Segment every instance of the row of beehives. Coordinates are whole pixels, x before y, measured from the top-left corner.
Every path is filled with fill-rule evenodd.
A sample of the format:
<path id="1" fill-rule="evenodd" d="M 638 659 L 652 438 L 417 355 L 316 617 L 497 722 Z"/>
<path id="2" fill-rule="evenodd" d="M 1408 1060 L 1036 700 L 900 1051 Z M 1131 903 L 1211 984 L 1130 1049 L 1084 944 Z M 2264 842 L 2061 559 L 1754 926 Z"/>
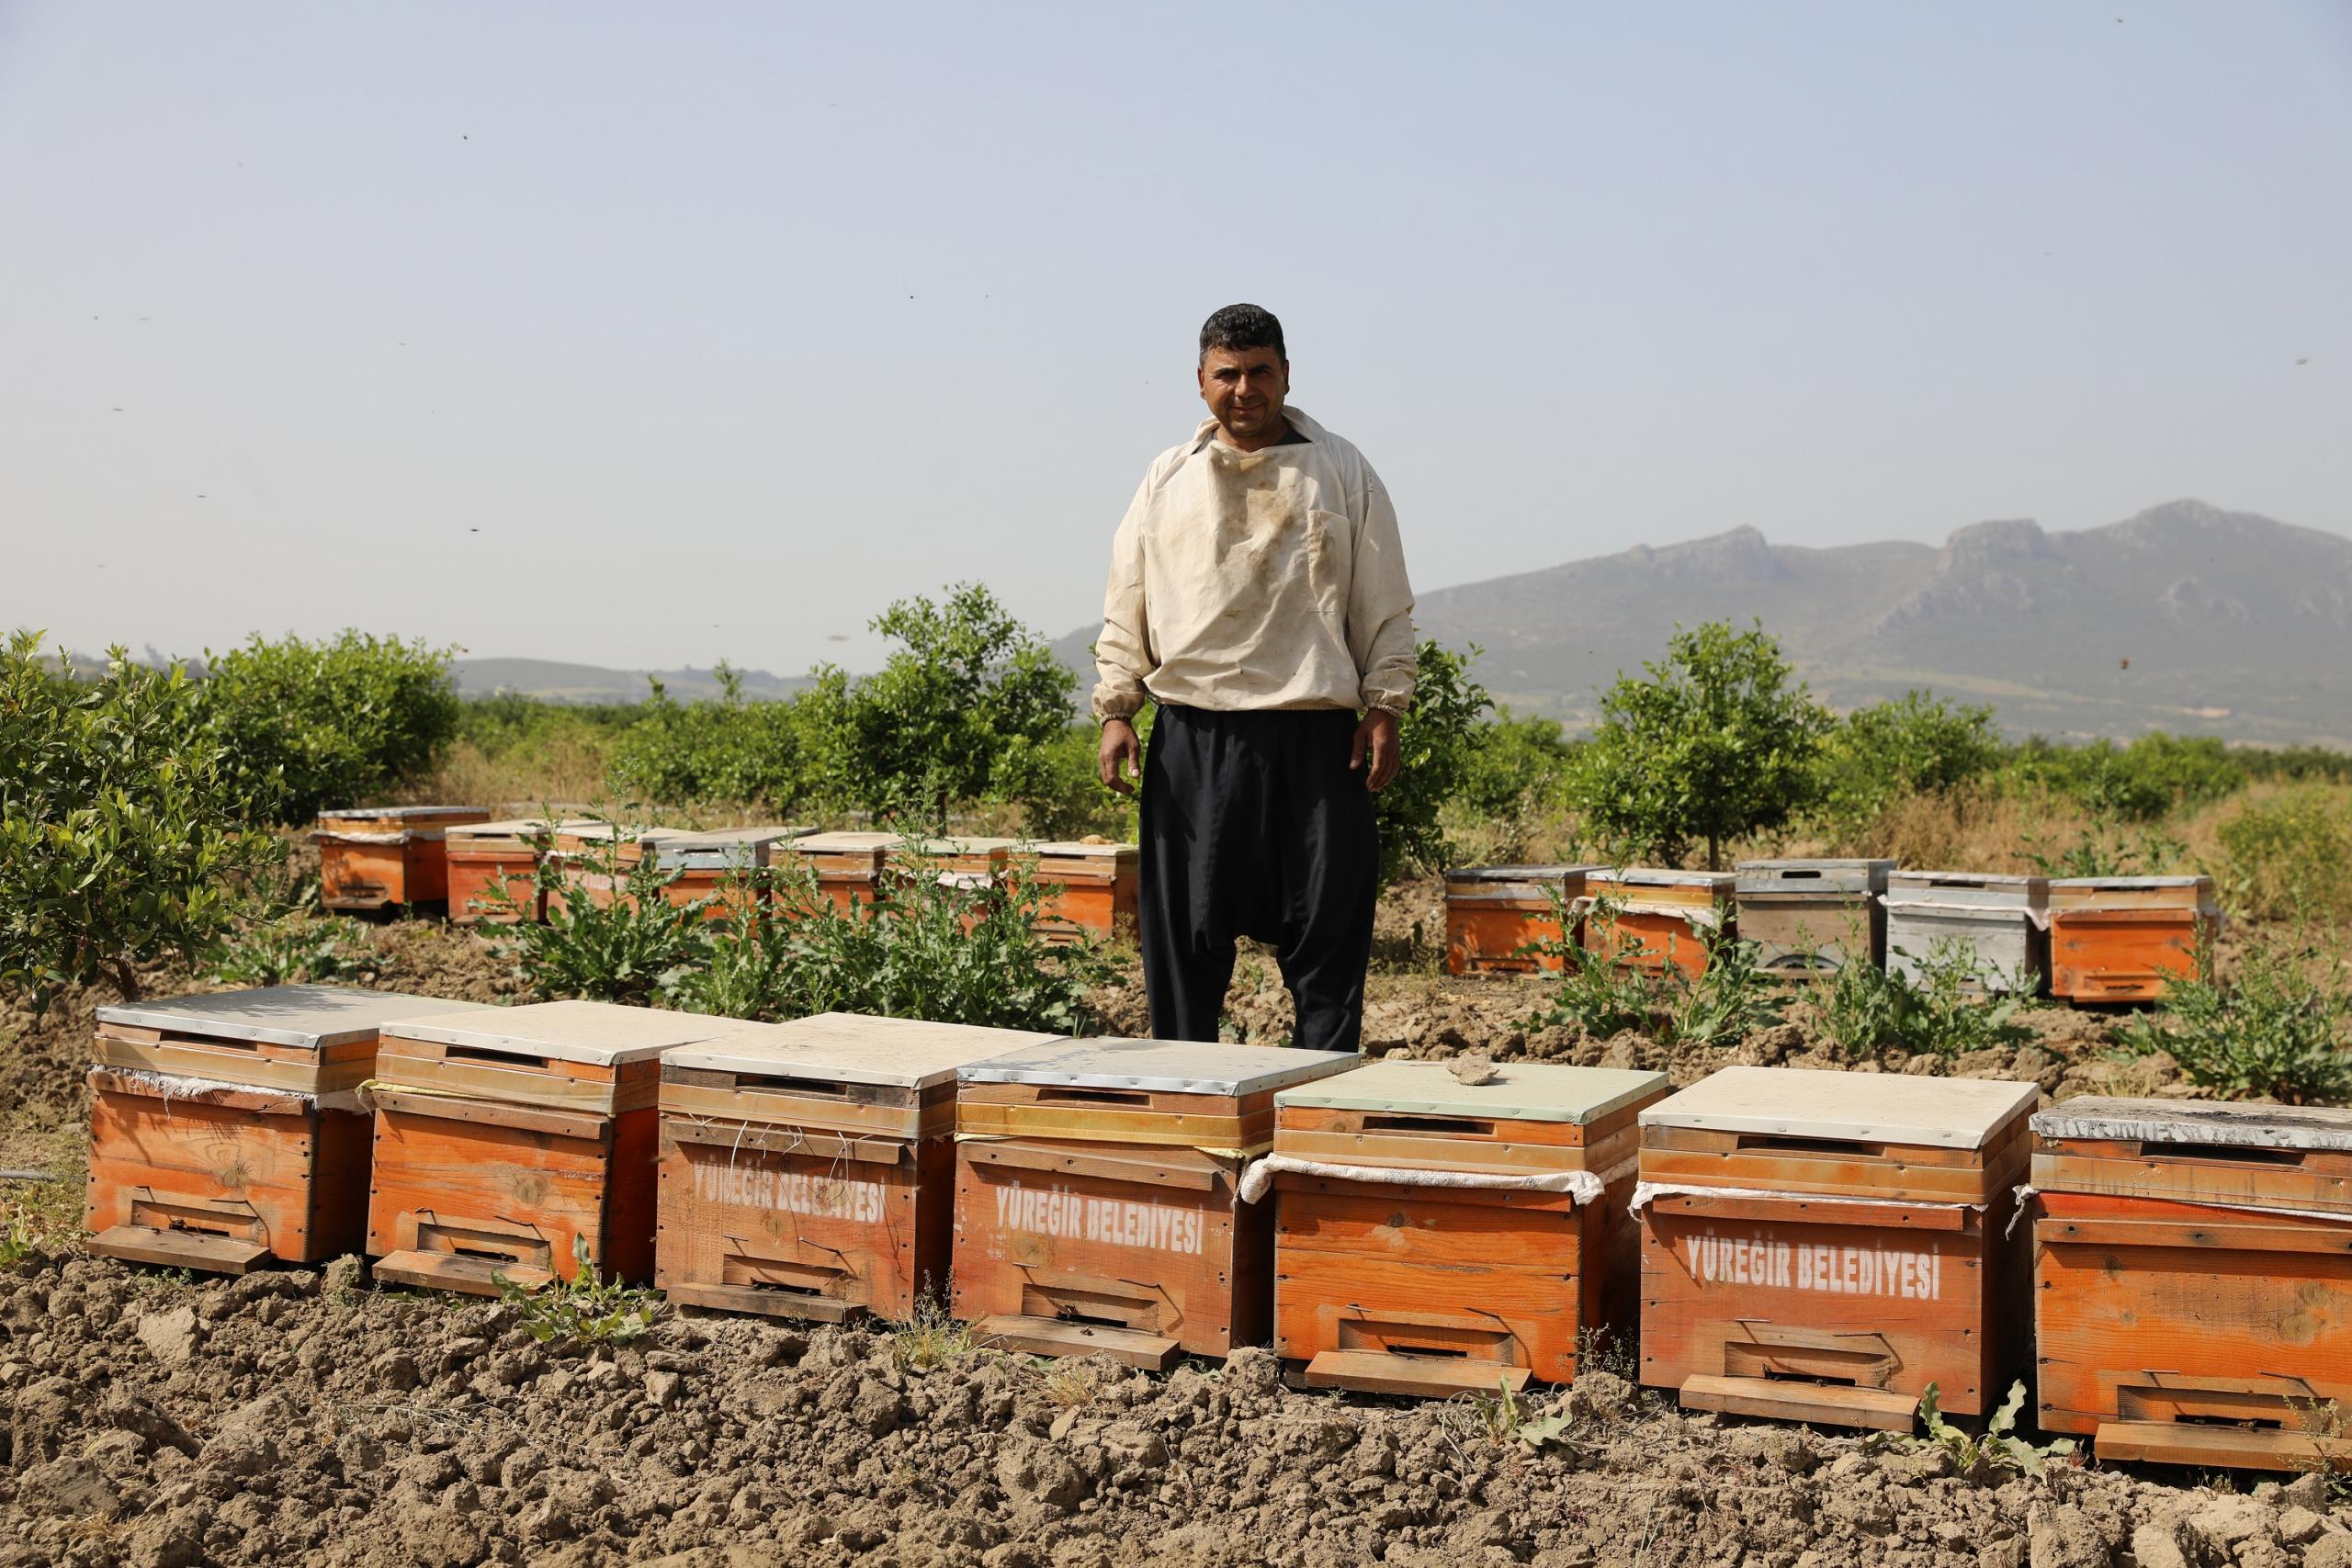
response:
<path id="1" fill-rule="evenodd" d="M 1766 973 L 1791 980 L 1826 979 L 1849 962 L 1881 965 L 1917 980 L 1923 965 L 1964 949 L 1977 987 L 1988 991 L 2039 990 L 2082 1002 L 2156 1000 L 2174 978 L 2190 976 L 2219 924 L 2211 878 L 2193 875 L 2066 878 L 1896 869 L 1890 859 L 1743 861 L 1732 874 L 1576 864 L 1464 867 L 1447 874 L 1448 965 L 1452 973 L 1557 970 L 1564 960 L 1542 946 L 1572 942 L 1637 966 L 1703 972 L 1713 938 L 1735 935 L 1756 943 Z"/>
<path id="2" fill-rule="evenodd" d="M 2305 1435 L 2298 1409 L 2352 1396 L 2352 1111 L 2081 1100 L 2036 1115 L 2031 1084 L 1734 1066 L 1676 1094 L 1660 1074 L 1554 1066 L 1382 1062 L 1279 1048 L 1058 1037 L 834 1015 L 773 1026 L 573 1001 L 503 1009 L 294 987 L 100 1011 L 89 1214 L 96 1253 L 227 1272 L 366 1250 L 379 1280 L 478 1292 L 575 1274 L 578 1258 L 696 1306 L 818 1320 L 910 1316 L 920 1292 L 945 1287 L 983 1343 L 1042 1354 L 1107 1354 L 1146 1368 L 1269 1340 L 1306 1384 L 1430 1395 L 1574 1378 L 1596 1331 L 1637 1332 L 1639 1377 L 1694 1407 L 1820 1423 L 1905 1428 L 1930 1382 L 1947 1411 L 1981 1415 L 2033 1363 L 2045 1428 L 2095 1433 L 2103 1456 L 2290 1468 L 2345 1443 Z"/>
<path id="3" fill-rule="evenodd" d="M 886 832 L 817 832 L 803 827 L 768 826 L 702 831 L 652 826 L 622 829 L 604 818 L 493 820 L 479 807 L 401 807 L 322 812 L 313 838 L 320 847 L 322 901 L 328 908 L 359 913 L 442 904 L 457 922 L 543 920 L 549 911 L 536 874 L 546 863 L 564 869 L 558 884 L 596 899 L 615 897 L 615 884 L 649 859 L 665 877 L 662 896 L 678 905 L 707 898 L 714 919 L 728 913 L 727 887 L 751 871 L 804 865 L 818 895 L 842 908 L 882 897 L 893 874 L 919 859 L 938 875 L 974 879 L 999 878 L 1015 859 L 1032 863 L 1041 889 L 1042 931 L 1108 937 L 1136 912 L 1137 847 L 1098 840 L 1033 842 L 1000 838 L 951 838 L 916 841 Z"/>

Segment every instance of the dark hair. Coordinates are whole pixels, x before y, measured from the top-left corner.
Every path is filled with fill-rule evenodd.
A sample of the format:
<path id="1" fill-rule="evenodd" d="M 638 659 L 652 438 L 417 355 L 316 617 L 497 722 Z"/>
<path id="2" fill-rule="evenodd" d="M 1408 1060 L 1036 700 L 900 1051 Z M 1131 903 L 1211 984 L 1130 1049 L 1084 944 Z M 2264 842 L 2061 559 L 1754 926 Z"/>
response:
<path id="1" fill-rule="evenodd" d="M 1254 304 L 1240 303 L 1227 306 L 1215 311 L 1204 322 L 1200 332 L 1200 354 L 1203 360 L 1212 349 L 1238 350 L 1271 346 L 1286 364 L 1287 356 L 1281 323 L 1273 314 Z"/>

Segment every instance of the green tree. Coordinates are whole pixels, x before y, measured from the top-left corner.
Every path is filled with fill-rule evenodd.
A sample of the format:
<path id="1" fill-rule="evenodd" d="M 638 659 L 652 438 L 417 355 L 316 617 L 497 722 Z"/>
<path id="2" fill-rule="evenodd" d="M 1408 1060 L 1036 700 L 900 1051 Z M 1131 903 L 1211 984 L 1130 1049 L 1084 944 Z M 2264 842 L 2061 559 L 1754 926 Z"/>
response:
<path id="1" fill-rule="evenodd" d="M 256 819 L 289 824 L 309 820 L 322 808 L 368 804 L 368 797 L 431 772 L 460 723 L 460 706 L 449 676 L 450 650 L 346 629 L 332 641 L 311 642 L 293 636 L 271 642 L 256 635 L 241 648 L 208 657 L 202 709 L 221 742 L 247 811 Z"/>
<path id="2" fill-rule="evenodd" d="M 19 631 L 0 654 L 0 991 L 28 995 L 44 1009 L 58 987 L 107 978 L 126 998 L 139 995 L 138 965 L 171 953 L 193 956 L 230 927 L 243 878 L 278 851 L 273 839 L 237 828 L 238 794 L 221 746 L 200 723 L 198 690 L 179 666 L 162 671 L 132 663 L 121 649 L 111 649 L 105 675 L 85 684 L 54 673 L 39 653 L 39 634 Z"/>
<path id="3" fill-rule="evenodd" d="M 1826 733 L 1819 761 L 1821 805 L 1831 821 L 1840 825 L 1860 824 L 1902 795 L 1948 791 L 1981 776 L 1999 764 L 2003 750 L 1990 705 L 1954 705 L 1926 691 L 1915 689 L 1897 698 L 1856 709 Z"/>
<path id="4" fill-rule="evenodd" d="M 802 736 L 808 713 L 791 702 L 745 700 L 741 675 L 722 661 L 714 671 L 721 689 L 718 697 L 680 705 L 656 679 L 640 719 L 617 741 L 607 767 L 609 783 L 627 797 L 656 805 L 672 806 L 712 802 L 761 802 L 786 812 L 811 801 L 821 792 Z"/>
<path id="5" fill-rule="evenodd" d="M 1621 676 L 1601 699 L 1602 719 L 1569 773 L 1569 801 L 1604 842 L 1670 863 L 1679 860 L 1694 842 L 1705 845 L 1709 869 L 1720 869 L 1724 842 L 1746 834 L 1780 828 L 1815 797 L 1815 761 L 1833 716 L 1815 702 L 1761 625 L 1742 633 L 1724 621 L 1675 632 L 1665 661 L 1646 664 L 1645 678 Z"/>
<path id="6" fill-rule="evenodd" d="M 893 604 L 870 625 L 899 645 L 880 672 L 852 684 L 831 667 L 819 670 L 817 689 L 804 694 L 812 730 L 830 733 L 835 755 L 824 756 L 827 741 L 818 741 L 819 764 L 837 767 L 849 797 L 874 812 L 909 816 L 937 831 L 956 802 L 980 799 L 1018 801 L 1051 787 L 1054 747 L 1070 723 L 1076 679 L 1053 655 L 1046 642 L 1007 612 L 984 585 L 954 586 L 943 604 L 920 597 Z"/>
<path id="7" fill-rule="evenodd" d="M 1408 866 L 1442 870 L 1447 841 L 1439 818 L 1442 807 L 1461 791 L 1473 772 L 1486 728 L 1482 716 L 1494 706 L 1487 691 L 1468 671 L 1479 650 L 1474 646 L 1467 655 L 1453 653 L 1431 639 L 1418 646 L 1414 703 L 1400 725 L 1400 766 L 1394 780 L 1375 798 L 1375 817 L 1380 836 L 1382 880 L 1390 881 Z"/>

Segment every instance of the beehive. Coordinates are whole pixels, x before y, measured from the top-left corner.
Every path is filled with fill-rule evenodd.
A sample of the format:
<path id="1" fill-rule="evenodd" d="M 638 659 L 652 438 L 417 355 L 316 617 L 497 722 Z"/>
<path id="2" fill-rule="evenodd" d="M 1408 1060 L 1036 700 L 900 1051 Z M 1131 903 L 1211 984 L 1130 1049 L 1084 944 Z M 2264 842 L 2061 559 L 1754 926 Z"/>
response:
<path id="1" fill-rule="evenodd" d="M 2007 1235 L 2028 1160 L 2034 1085 L 1989 1080 L 1731 1066 L 1641 1112 L 1642 1382 L 1679 1391 L 1685 1406 L 1818 1423 L 1909 1430 L 1918 1396 L 1933 1382 L 1945 1410 L 1976 1416 L 1992 1410 L 2022 1364 L 2027 1269 L 2022 1234 Z"/>
<path id="2" fill-rule="evenodd" d="M 1963 946 L 1973 956 L 1972 990 L 2035 994 L 2047 976 L 2048 881 L 2043 877 L 1930 871 L 1896 871 L 1889 874 L 1885 895 L 1887 971 L 1916 982 L 1923 976 L 1923 966 L 1941 953 L 1957 953 Z"/>
<path id="3" fill-rule="evenodd" d="M 379 1024 L 386 1019 L 466 1010 L 466 1005 L 394 994 L 319 987 L 291 986 L 98 1009 L 86 1216 L 92 1253 L 121 1258 L 237 1275 L 266 1261 L 312 1262 L 358 1251 L 367 1230 L 369 1122 L 356 1091 L 372 1072 Z"/>
<path id="4" fill-rule="evenodd" d="M 735 912 L 731 899 L 724 896 L 729 888 L 771 865 L 789 842 L 810 830 L 800 827 L 767 826 L 680 833 L 664 836 L 654 845 L 655 864 L 669 877 L 663 890 L 668 902 L 680 907 L 702 898 L 713 900 L 707 910 L 709 919 L 726 919 Z"/>
<path id="5" fill-rule="evenodd" d="M 2052 989 L 2055 996 L 2076 1001 L 2145 1001 L 2162 998 L 2173 980 L 2196 976 L 2200 953 L 2219 930 L 2212 879 L 2202 875 L 2052 879 L 2048 887 Z"/>
<path id="6" fill-rule="evenodd" d="M 1463 1083 L 1446 1063 L 1387 1060 L 1278 1092 L 1273 1155 L 1247 1179 L 1251 1197 L 1270 1179 L 1275 1206 L 1274 1348 L 1314 1385 L 1442 1397 L 1536 1380 L 1572 1382 L 1583 1335 L 1632 1334 L 1639 1266 L 1629 1201 L 1634 1185 L 1639 1110 L 1670 1092 L 1668 1078 L 1656 1073 L 1521 1063 L 1495 1066 L 1491 1082 Z"/>
<path id="7" fill-rule="evenodd" d="M 457 923 L 536 921 L 545 919 L 545 907 L 537 881 L 537 867 L 559 829 L 570 829 L 586 824 L 539 818 L 490 821 L 450 829 L 446 837 L 449 919 Z"/>
<path id="8" fill-rule="evenodd" d="M 643 1282 L 653 1269 L 660 1056 L 665 1050 L 713 1037 L 722 1021 L 573 999 L 398 1020 L 384 1025 L 369 1094 L 376 1110 L 368 1246 L 379 1280 L 484 1294 L 498 1293 L 497 1273 L 527 1286 L 576 1274 L 575 1240 L 582 1240 L 599 1274 Z"/>
<path id="9" fill-rule="evenodd" d="M 846 912 L 858 903 L 872 905 L 887 895 L 884 873 L 889 853 L 902 842 L 899 835 L 866 830 L 808 834 L 783 847 L 806 868 L 818 897 Z M 796 895 L 787 887 L 779 895 L 789 901 Z M 778 864 L 790 864 L 779 855 Z"/>
<path id="10" fill-rule="evenodd" d="M 1125 931 L 1131 932 L 1136 919 L 1139 881 L 1139 847 L 1134 844 L 1079 840 L 1044 842 L 1032 847 L 1035 859 L 1035 879 L 1042 894 L 1034 928 L 1051 942 L 1070 942 L 1083 938 L 1108 942 Z"/>
<path id="11" fill-rule="evenodd" d="M 1731 935 L 1736 874 L 1729 873 L 1690 872 L 1645 868 L 1592 869 L 1585 880 L 1584 948 L 1631 968 L 1657 971 L 1670 966 L 1693 976 L 1705 971 L 1711 940 L 1718 933 Z"/>
<path id="12" fill-rule="evenodd" d="M 1583 864 L 1472 866 L 1447 871 L 1444 881 L 1447 926 L 1446 966 L 1450 974 L 1558 971 L 1566 962 L 1560 956 L 1522 952 L 1537 942 L 1568 942 L 1577 937 L 1571 907 L 1585 894 L 1587 874 L 1606 868 Z"/>
<path id="13" fill-rule="evenodd" d="M 1001 879 L 1006 864 L 1018 847 L 1019 840 L 1006 838 L 954 837 L 919 840 L 901 840 L 890 852 L 888 863 L 903 874 L 926 864 L 936 874 L 967 887 L 983 888 Z"/>
<path id="14" fill-rule="evenodd" d="M 1883 963 L 1885 916 L 1882 897 L 1895 863 L 1886 859 L 1741 861 L 1736 868 L 1736 904 L 1739 936 L 1758 945 L 1758 963 L 1766 973 L 1783 978 L 1807 980 L 1829 977 L 1849 963 L 1878 966 Z"/>
<path id="15" fill-rule="evenodd" d="M 954 1196 L 956 1071 L 964 1066 L 1057 1038 L 1049 1034 L 829 1013 L 780 1025 L 735 1024 L 716 1038 L 671 1051 L 662 1067 L 662 1179 L 657 1282 L 673 1300 L 706 1307 L 837 1322 L 862 1312 L 901 1321 L 913 1315 L 919 1294 L 947 1288 Z"/>
<path id="16" fill-rule="evenodd" d="M 547 913 L 551 918 L 562 912 L 570 897 L 581 897 L 598 908 L 610 908 L 618 900 L 634 902 L 629 887 L 638 868 L 657 858 L 664 846 L 691 835 L 680 829 L 594 819 L 562 823 L 554 833 L 548 852 L 548 864 L 560 874 L 553 878 L 546 895 Z"/>
<path id="17" fill-rule="evenodd" d="M 1108 1353 L 1132 1365 L 1162 1368 L 1182 1352 L 1220 1358 L 1238 1346 L 1264 1343 L 1271 1321 L 1272 1217 L 1264 1205 L 1240 1202 L 1238 1189 L 1246 1163 L 1272 1144 L 1275 1091 L 1353 1066 L 1353 1055 L 1187 1042 L 1095 1040 L 1044 1043 L 964 1068 L 959 1076 L 954 1293 L 957 1316 L 973 1319 L 983 1341 L 1038 1355 Z"/>
<path id="18" fill-rule="evenodd" d="M 2100 1459 L 2287 1471 L 2352 1468 L 2352 1443 L 2327 1412 L 2352 1400 L 2352 1110 L 2082 1097 L 2032 1118 L 2039 1423 L 2049 1430 L 2092 1434 Z"/>
<path id="19" fill-rule="evenodd" d="M 450 898 L 445 838 L 451 828 L 487 821 L 490 812 L 477 807 L 411 806 L 321 811 L 312 838 L 320 852 L 322 903 L 326 908 L 357 912 L 372 912 L 409 906 L 441 905 Z"/>

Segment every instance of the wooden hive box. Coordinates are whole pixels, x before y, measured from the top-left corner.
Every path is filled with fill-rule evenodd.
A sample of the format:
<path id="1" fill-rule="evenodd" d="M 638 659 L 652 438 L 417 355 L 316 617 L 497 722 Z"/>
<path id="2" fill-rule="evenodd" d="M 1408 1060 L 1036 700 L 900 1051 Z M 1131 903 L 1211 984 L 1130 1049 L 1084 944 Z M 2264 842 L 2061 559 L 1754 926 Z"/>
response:
<path id="1" fill-rule="evenodd" d="M 87 1201 L 88 1250 L 107 1257 L 234 1275 L 271 1260 L 306 1264 L 359 1251 L 366 1231 L 369 1122 L 356 1091 L 372 1072 L 379 1024 L 388 1019 L 468 1010 L 468 1004 L 334 987 L 288 986 L 98 1009 L 92 1089 L 93 1118 Z"/>
<path id="2" fill-rule="evenodd" d="M 2352 1442 L 2327 1412 L 2352 1402 L 2352 1110 L 2081 1097 L 2032 1118 L 2039 1423 L 2049 1430 L 2092 1434 L 2099 1459 L 2291 1471 L 2352 1469 Z"/>
<path id="3" fill-rule="evenodd" d="M 1670 966 L 1694 976 L 1705 971 L 1710 936 L 1718 931 L 1729 936 L 1734 915 L 1735 874 L 1640 868 L 1612 868 L 1589 871 L 1585 883 L 1584 949 L 1632 968 L 1656 971 Z"/>
<path id="4" fill-rule="evenodd" d="M 2199 875 L 2052 879 L 2048 888 L 2052 990 L 2058 997 L 2079 1002 L 2156 1000 L 2165 994 L 2174 979 L 2195 977 L 2201 951 L 2219 931 L 2212 879 Z"/>
<path id="5" fill-rule="evenodd" d="M 1775 976 L 1797 980 L 1827 979 L 1849 963 L 1878 966 L 1883 963 L 1885 919 L 1883 898 L 1894 862 L 1888 859 L 1795 859 L 1739 862 L 1736 869 L 1736 902 L 1739 936 L 1758 944 L 1760 967 Z"/>
<path id="6" fill-rule="evenodd" d="M 911 871 L 927 861 L 940 875 L 967 887 L 986 887 L 1001 879 L 1006 865 L 1018 848 L 1020 840 L 1006 838 L 953 837 L 922 840 L 901 840 L 889 852 L 888 863 L 903 874 Z"/>
<path id="7" fill-rule="evenodd" d="M 1565 966 L 1563 958 L 1522 953 L 1522 949 L 1540 942 L 1567 942 L 1577 936 L 1572 908 L 1584 895 L 1588 874 L 1607 868 L 1587 864 L 1472 866 L 1447 871 L 1444 881 L 1447 930 L 1446 965 L 1449 974 L 1555 972 Z"/>
<path id="8" fill-rule="evenodd" d="M 864 1313 L 902 1322 L 913 1316 L 920 1293 L 947 1290 L 954 1203 L 956 1073 L 963 1066 L 1057 1038 L 1049 1034 L 831 1013 L 778 1025 L 733 1024 L 719 1037 L 673 1050 L 662 1061 L 661 1198 L 656 1281 L 673 1300 L 703 1307 L 835 1322 Z"/>
<path id="9" fill-rule="evenodd" d="M 488 821 L 490 811 L 476 807 L 412 806 L 321 811 L 311 838 L 320 851 L 322 904 L 330 909 L 368 913 L 409 906 L 446 904 L 449 897 L 445 837 L 450 828 Z"/>
<path id="10" fill-rule="evenodd" d="M 765 826 L 678 833 L 662 837 L 653 848 L 657 867 L 668 874 L 663 895 L 671 904 L 681 907 L 705 897 L 714 900 L 706 913 L 711 919 L 729 919 L 734 912 L 730 900 L 723 896 L 728 887 L 771 865 L 791 841 L 811 831 L 806 827 Z"/>
<path id="11" fill-rule="evenodd" d="M 878 903 L 886 893 L 884 873 L 890 852 L 902 842 L 897 834 L 865 831 L 810 833 L 779 848 L 798 858 L 812 877 L 817 897 L 845 912 L 859 903 Z"/>
<path id="12" fill-rule="evenodd" d="M 1302 1362 L 1306 1384 L 1436 1397 L 1575 1378 L 1582 1335 L 1634 1330 L 1639 1260 L 1629 1203 L 1635 1182 L 1639 1110 L 1671 1092 L 1662 1073 L 1518 1063 L 1497 1066 L 1493 1081 L 1467 1086 L 1444 1063 L 1390 1060 L 1279 1092 L 1273 1154 L 1245 1179 L 1249 1197 L 1271 1183 L 1275 1204 L 1274 1348 L 1286 1361 Z"/>
<path id="13" fill-rule="evenodd" d="M 575 889 L 598 908 L 611 908 L 616 900 L 628 899 L 628 885 L 638 867 L 657 857 L 666 844 L 693 836 L 684 829 L 594 819 L 562 824 L 554 834 L 547 855 L 549 864 L 562 873 L 545 896 L 548 917 L 562 913 L 570 890 Z"/>
<path id="14" fill-rule="evenodd" d="M 1994 1409 L 2023 1361 L 2026 1318 L 2025 1235 L 2009 1228 L 2027 1164 L 2034 1085 L 1988 1080 L 1731 1066 L 1641 1112 L 1642 1382 L 1679 1391 L 1684 1406 L 1817 1423 L 1909 1431 L 1919 1395 L 1934 1382 L 1945 1410 L 1976 1416 Z"/>
<path id="15" fill-rule="evenodd" d="M 557 830 L 586 824 L 541 818 L 524 818 L 484 822 L 448 829 L 445 839 L 449 919 L 457 923 L 539 921 L 545 918 L 545 905 L 537 883 L 537 870 Z"/>
<path id="16" fill-rule="evenodd" d="M 1109 1354 L 1132 1365 L 1162 1369 L 1182 1353 L 1221 1358 L 1238 1346 L 1264 1343 L 1272 1323 L 1272 1214 L 1238 1196 L 1244 1167 L 1272 1144 L 1274 1092 L 1356 1065 L 1354 1055 L 1190 1042 L 1091 1040 L 1044 1043 L 964 1068 L 959 1075 L 954 1287 L 956 1316 L 972 1319 L 981 1339 L 1007 1349 L 1050 1355 Z"/>
<path id="17" fill-rule="evenodd" d="M 1051 942 L 1073 942 L 1084 938 L 1104 942 L 1133 930 L 1136 919 L 1139 882 L 1139 847 L 1136 844 L 1085 840 L 1043 842 L 1031 847 L 1035 858 L 1035 880 L 1043 893 L 1035 929 Z"/>
<path id="18" fill-rule="evenodd" d="M 1891 872 L 1884 895 L 1886 968 L 1914 982 L 1922 977 L 1924 964 L 1939 952 L 1964 942 L 1973 954 L 1975 976 L 1970 987 L 1981 991 L 2037 993 L 2047 976 L 2048 880 L 2038 876 L 1926 871 Z"/>
<path id="19" fill-rule="evenodd" d="M 369 1092 L 376 1112 L 368 1243 L 379 1280 L 496 1295 L 499 1272 L 526 1286 L 576 1274 L 575 1239 L 585 1239 L 590 1259 L 603 1274 L 641 1283 L 653 1273 L 657 1183 L 659 1058 L 665 1050 L 713 1037 L 724 1021 L 591 1001 L 567 1000 L 396 1021 L 384 1026 Z"/>

